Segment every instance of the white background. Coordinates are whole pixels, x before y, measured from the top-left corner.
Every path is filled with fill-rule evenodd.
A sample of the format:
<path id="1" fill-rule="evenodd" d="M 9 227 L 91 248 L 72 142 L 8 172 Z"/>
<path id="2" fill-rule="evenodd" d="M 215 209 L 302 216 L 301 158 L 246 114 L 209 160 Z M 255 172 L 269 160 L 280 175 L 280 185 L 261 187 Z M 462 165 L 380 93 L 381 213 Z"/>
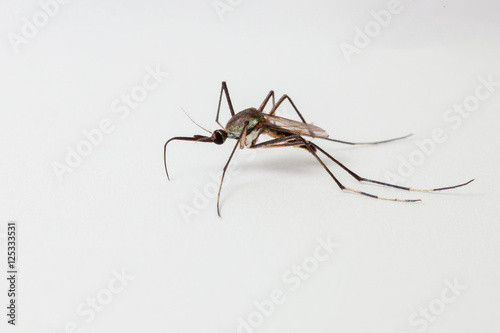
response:
<path id="1" fill-rule="evenodd" d="M 38 1 L 1 2 L 0 107 L 0 224 L 2 259 L 5 263 L 5 234 L 8 220 L 17 220 L 19 233 L 18 326 L 6 325 L 7 283 L 1 278 L 2 330 L 22 332 L 390 332 L 499 332 L 500 291 L 498 159 L 500 86 L 459 124 L 442 119 L 449 109 L 474 95 L 480 77 L 500 82 L 499 8 L 494 1 L 401 1 L 399 12 L 348 60 L 340 48 L 345 43 L 355 46 L 356 31 L 375 21 L 371 13 L 387 9 L 388 1 L 232 1 L 231 10 L 218 15 L 213 1 L 83 1 L 75 0 L 62 6 L 35 35 L 15 47 L 11 41 L 42 8 Z M 182 113 L 181 106 L 198 122 L 212 131 L 219 128 L 214 121 L 221 81 L 227 81 L 235 108 L 258 107 L 270 89 L 290 95 L 307 120 L 327 130 L 333 138 L 355 141 L 379 140 L 414 133 L 412 138 L 380 146 L 352 147 L 319 140 L 315 141 L 360 175 L 385 181 L 388 173 L 401 177 L 397 183 L 427 188 L 452 185 L 476 178 L 471 185 L 444 193 L 408 192 L 359 183 L 331 163 L 332 170 L 345 185 L 386 196 L 423 199 L 423 203 L 409 204 L 370 199 L 342 192 L 310 155 L 295 149 L 257 151 L 252 156 L 238 150 L 233 160 L 239 166 L 230 173 L 221 195 L 222 219 L 217 217 L 215 200 L 210 192 L 205 202 L 194 194 L 214 187 L 211 175 L 221 171 L 233 147 L 234 139 L 221 146 L 174 141 L 167 152 L 172 182 L 165 180 L 162 146 L 171 136 L 205 134 Z M 59 179 L 53 169 L 54 163 L 65 163 L 68 147 L 75 149 L 85 138 L 81 131 L 97 128 L 101 119 L 109 119 L 114 127 L 81 163 Z M 149 66 L 170 74 L 125 118 L 113 111 L 112 103 L 142 84 Z M 334 240 L 340 246 L 308 274 L 295 291 L 286 279 L 293 264 L 314 263 L 317 238 Z M 419 155 L 417 143 L 429 139 L 437 127 L 447 136 L 403 178 L 398 171 L 401 161 Z M 259 317 L 254 303 L 269 299 L 273 289 L 283 291 L 285 301 L 254 327 L 240 328 L 238 318 Z M 124 270 L 132 278 L 120 293 L 107 292 L 114 274 Z M 107 303 L 91 319 L 86 301 L 98 296 Z M 441 295 L 452 296 L 446 281 L 464 286 L 447 305 Z M 433 320 L 425 320 L 417 312 L 430 306 Z M 182 215 L 182 208 L 193 207 L 197 215 Z M 284 106 L 282 115 L 293 117 L 290 107 Z M 228 121 L 228 109 L 224 106 L 222 122 Z M 87 316 L 77 312 L 79 307 L 87 310 Z"/>

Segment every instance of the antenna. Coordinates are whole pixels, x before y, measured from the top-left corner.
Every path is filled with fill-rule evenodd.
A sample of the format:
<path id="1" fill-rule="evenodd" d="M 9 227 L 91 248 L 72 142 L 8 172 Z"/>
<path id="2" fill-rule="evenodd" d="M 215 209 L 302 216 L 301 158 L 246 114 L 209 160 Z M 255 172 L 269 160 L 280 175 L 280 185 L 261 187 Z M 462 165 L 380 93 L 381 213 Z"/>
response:
<path id="1" fill-rule="evenodd" d="M 213 133 L 209 131 L 194 121 L 185 110 L 181 107 L 182 110 L 191 121 L 196 125 L 207 132 L 211 134 Z"/>

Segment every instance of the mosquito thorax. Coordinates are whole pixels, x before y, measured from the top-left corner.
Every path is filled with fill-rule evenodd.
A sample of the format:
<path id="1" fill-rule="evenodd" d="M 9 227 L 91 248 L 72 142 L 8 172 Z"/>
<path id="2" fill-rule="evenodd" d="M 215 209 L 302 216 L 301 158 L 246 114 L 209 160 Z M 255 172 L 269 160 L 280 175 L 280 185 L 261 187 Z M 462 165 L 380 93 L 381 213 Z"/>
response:
<path id="1" fill-rule="evenodd" d="M 224 143 L 227 137 L 227 132 L 224 130 L 221 129 L 214 131 L 212 135 L 213 141 L 215 144 L 220 145 Z"/>
<path id="2" fill-rule="evenodd" d="M 231 117 L 227 124 L 225 128 L 230 138 L 234 139 L 238 139 L 242 134 L 245 129 L 248 135 L 259 123 L 265 122 L 265 118 L 261 112 L 254 108 L 249 108 L 242 111 Z M 246 128 L 244 127 L 246 123 Z"/>

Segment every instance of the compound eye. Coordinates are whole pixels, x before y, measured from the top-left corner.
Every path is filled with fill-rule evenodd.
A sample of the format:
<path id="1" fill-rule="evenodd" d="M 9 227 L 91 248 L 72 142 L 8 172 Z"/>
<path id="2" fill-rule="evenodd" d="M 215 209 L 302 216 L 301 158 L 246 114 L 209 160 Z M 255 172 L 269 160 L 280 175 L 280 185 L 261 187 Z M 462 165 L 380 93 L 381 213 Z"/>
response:
<path id="1" fill-rule="evenodd" d="M 214 143 L 218 145 L 222 145 L 220 144 L 224 143 L 224 139 L 222 135 L 219 131 L 215 131 L 214 134 Z"/>

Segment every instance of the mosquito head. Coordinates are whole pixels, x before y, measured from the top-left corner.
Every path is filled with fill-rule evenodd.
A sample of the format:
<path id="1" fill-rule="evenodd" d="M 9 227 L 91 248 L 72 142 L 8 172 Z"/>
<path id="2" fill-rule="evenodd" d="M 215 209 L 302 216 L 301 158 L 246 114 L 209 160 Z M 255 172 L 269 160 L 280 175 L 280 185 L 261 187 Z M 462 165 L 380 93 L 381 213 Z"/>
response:
<path id="1" fill-rule="evenodd" d="M 225 130 L 219 129 L 220 130 L 215 130 L 212 134 L 212 138 L 214 143 L 218 145 L 220 145 L 224 143 L 227 137 L 227 133 Z"/>

